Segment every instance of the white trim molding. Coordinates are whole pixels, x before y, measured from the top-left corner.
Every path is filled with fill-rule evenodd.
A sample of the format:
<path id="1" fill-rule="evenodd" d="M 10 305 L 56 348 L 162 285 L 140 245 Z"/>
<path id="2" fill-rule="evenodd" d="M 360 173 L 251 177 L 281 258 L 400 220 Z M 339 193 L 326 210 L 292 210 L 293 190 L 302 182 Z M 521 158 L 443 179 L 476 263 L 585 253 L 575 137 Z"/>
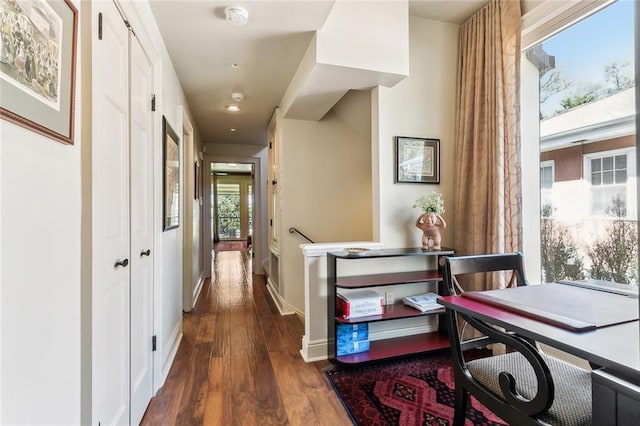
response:
<path id="1" fill-rule="evenodd" d="M 382 243 L 376 242 L 360 242 L 348 242 L 303 244 L 299 245 L 304 257 L 304 292 L 305 314 L 304 318 L 305 332 L 302 338 L 302 348 L 300 352 L 306 363 L 327 358 L 327 306 L 326 253 L 334 251 L 340 251 L 348 247 L 360 247 L 372 249 L 383 249 Z"/>

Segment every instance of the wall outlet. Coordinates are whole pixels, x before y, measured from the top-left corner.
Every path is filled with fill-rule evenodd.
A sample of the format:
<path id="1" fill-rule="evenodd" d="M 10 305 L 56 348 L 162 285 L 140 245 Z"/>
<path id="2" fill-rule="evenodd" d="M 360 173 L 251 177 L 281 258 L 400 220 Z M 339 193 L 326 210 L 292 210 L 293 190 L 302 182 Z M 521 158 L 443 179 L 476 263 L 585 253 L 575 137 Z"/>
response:
<path id="1" fill-rule="evenodd" d="M 394 303 L 394 301 L 393 292 L 388 291 L 386 292 L 385 293 L 385 303 L 386 305 L 390 305 Z"/>

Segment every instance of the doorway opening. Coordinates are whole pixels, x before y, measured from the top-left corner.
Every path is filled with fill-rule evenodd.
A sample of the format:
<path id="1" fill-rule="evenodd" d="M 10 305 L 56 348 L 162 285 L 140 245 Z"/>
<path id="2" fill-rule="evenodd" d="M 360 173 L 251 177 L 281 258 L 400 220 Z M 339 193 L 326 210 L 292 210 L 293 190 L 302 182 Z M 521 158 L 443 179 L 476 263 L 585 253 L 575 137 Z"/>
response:
<path id="1" fill-rule="evenodd" d="M 212 238 L 215 251 L 226 251 L 251 249 L 252 243 L 254 216 L 254 165 L 250 163 L 223 163 L 213 162 L 211 166 L 211 225 Z"/>

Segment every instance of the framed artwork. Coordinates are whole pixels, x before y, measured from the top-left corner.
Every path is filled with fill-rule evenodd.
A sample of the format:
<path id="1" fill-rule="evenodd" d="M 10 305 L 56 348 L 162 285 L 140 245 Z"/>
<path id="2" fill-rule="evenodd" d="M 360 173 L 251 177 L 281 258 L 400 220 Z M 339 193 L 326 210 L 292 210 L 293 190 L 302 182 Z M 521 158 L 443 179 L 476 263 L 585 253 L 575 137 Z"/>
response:
<path id="1" fill-rule="evenodd" d="M 440 139 L 432 139 L 405 137 L 398 136 L 396 139 L 396 183 L 440 183 L 440 153 L 439 151 Z"/>
<path id="2" fill-rule="evenodd" d="M 163 182 L 163 231 L 178 228 L 180 216 L 179 212 L 180 206 L 180 168 L 179 139 L 177 135 L 170 126 L 165 117 L 163 115 L 163 161 L 164 165 Z"/>
<path id="3" fill-rule="evenodd" d="M 66 144 L 74 144 L 74 102 L 77 23 L 77 10 L 69 0 L 40 0 L 22 1 L 0 0 L 0 94 L 0 117 Z"/>
<path id="4" fill-rule="evenodd" d="M 199 200 L 202 193 L 201 184 L 202 177 L 201 170 L 200 162 L 201 161 L 197 160 L 194 163 L 194 199 L 198 199 Z"/>

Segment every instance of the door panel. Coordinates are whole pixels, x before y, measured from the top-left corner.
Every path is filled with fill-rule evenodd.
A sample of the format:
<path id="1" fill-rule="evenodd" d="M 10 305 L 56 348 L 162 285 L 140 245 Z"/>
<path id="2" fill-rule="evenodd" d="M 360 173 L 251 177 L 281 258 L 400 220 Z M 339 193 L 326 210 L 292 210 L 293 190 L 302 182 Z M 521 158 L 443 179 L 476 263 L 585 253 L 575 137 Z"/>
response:
<path id="1" fill-rule="evenodd" d="M 98 12 L 102 17 L 102 39 L 98 40 L 98 23 L 94 20 L 93 67 L 93 135 L 92 139 L 93 207 L 93 334 L 92 395 L 94 424 L 129 424 L 130 383 L 129 364 L 129 306 L 130 258 L 129 202 L 128 67 L 128 31 L 114 5 L 109 2 L 100 2 L 93 19 L 98 19 Z M 122 262 L 126 259 L 127 263 L 117 267 L 115 262 Z"/>
<path id="2" fill-rule="evenodd" d="M 131 113 L 130 135 L 131 155 L 130 173 L 131 207 L 131 328 L 131 424 L 139 424 L 153 393 L 152 345 L 153 325 L 153 180 L 153 115 L 151 109 L 151 104 L 153 73 L 152 66 L 137 38 L 130 34 L 130 91 Z"/>

